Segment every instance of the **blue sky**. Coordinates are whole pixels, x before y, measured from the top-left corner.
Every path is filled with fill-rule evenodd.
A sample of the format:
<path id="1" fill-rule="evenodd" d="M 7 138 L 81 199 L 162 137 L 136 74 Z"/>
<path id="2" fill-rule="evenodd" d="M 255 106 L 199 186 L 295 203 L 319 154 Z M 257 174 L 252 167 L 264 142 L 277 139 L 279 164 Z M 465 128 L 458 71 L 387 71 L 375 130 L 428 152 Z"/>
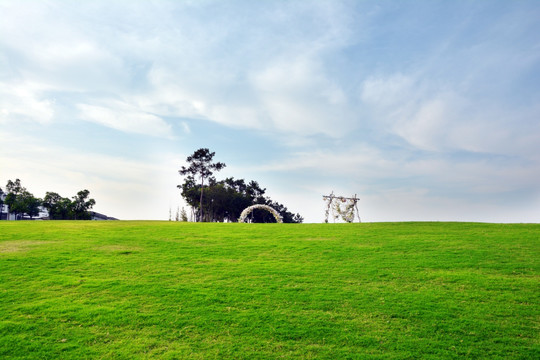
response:
<path id="1" fill-rule="evenodd" d="M 359 195 L 363 221 L 441 220 L 503 222 L 540 222 L 540 1 L 28 1 L 0 1 L 0 186 L 17 177 L 37 197 L 50 190 L 69 197 L 86 188 L 97 202 L 94 210 L 123 219 L 168 219 L 169 209 L 184 206 L 176 185 L 183 181 L 177 172 L 189 154 L 201 147 L 209 147 L 228 167 L 216 177 L 232 176 L 260 182 L 271 198 L 302 214 L 308 223 L 324 220 L 323 194 Z"/>

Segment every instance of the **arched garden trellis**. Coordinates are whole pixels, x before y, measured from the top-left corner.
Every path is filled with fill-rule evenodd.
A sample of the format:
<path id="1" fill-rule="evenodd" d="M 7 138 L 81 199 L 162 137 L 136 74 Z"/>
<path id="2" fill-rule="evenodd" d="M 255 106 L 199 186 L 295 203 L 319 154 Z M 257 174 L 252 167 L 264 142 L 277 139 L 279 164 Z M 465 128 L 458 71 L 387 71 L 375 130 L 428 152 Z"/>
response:
<path id="1" fill-rule="evenodd" d="M 251 212 L 256 209 L 261 209 L 265 210 L 269 212 L 273 215 L 276 220 L 277 223 L 283 223 L 283 221 L 281 217 L 277 211 L 271 207 L 267 205 L 259 204 L 254 205 L 250 206 L 243 210 L 238 221 L 238 222 L 243 223 Z"/>

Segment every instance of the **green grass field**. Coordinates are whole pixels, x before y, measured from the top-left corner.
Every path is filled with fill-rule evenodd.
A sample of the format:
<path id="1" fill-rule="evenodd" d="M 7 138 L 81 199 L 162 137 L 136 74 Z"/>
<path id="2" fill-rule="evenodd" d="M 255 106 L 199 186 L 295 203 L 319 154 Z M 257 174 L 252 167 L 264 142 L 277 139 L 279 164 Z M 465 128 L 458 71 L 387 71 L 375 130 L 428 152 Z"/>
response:
<path id="1" fill-rule="evenodd" d="M 0 358 L 5 359 L 415 359 L 485 358 L 496 359 L 540 359 L 540 225 L 517 225 L 459 223 L 274 224 L 203 224 L 164 222 L 2 222 L 0 226 Z"/>

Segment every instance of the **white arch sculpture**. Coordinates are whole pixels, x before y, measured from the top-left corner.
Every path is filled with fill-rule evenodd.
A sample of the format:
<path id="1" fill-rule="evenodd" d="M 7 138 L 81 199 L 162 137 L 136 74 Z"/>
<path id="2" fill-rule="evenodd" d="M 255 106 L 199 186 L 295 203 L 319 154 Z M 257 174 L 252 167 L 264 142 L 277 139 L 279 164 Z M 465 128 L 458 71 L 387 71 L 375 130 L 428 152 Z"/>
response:
<path id="1" fill-rule="evenodd" d="M 282 219 L 278 212 L 270 206 L 261 204 L 258 204 L 250 206 L 243 210 L 238 221 L 238 222 L 243 223 L 247 217 L 253 210 L 257 209 L 261 209 L 266 210 L 272 214 L 276 220 L 277 223 L 283 223 Z"/>

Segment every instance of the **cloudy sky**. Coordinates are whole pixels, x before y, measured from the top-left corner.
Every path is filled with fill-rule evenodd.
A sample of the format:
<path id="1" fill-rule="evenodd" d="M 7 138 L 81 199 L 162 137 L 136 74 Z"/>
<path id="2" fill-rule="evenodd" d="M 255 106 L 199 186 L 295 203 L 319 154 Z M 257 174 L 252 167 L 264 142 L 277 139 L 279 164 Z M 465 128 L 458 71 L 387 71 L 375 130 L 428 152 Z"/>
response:
<path id="1" fill-rule="evenodd" d="M 0 187 L 17 178 L 36 196 L 43 197 L 48 190 L 69 197 L 86 188 L 97 202 L 94 210 L 123 219 L 168 219 L 169 209 L 184 206 L 177 185 L 183 182 L 178 171 L 192 151 L 205 146 L 216 152 L 215 160 L 227 163 L 227 169 L 217 174 L 218 180 L 227 176 L 259 181 L 269 196 L 304 216 L 307 223 L 324 220 L 323 194 L 359 195 L 362 221 L 443 220 L 501 222 L 540 222 L 540 1 L 246 1 L 38 1 L 0 0 Z"/>

